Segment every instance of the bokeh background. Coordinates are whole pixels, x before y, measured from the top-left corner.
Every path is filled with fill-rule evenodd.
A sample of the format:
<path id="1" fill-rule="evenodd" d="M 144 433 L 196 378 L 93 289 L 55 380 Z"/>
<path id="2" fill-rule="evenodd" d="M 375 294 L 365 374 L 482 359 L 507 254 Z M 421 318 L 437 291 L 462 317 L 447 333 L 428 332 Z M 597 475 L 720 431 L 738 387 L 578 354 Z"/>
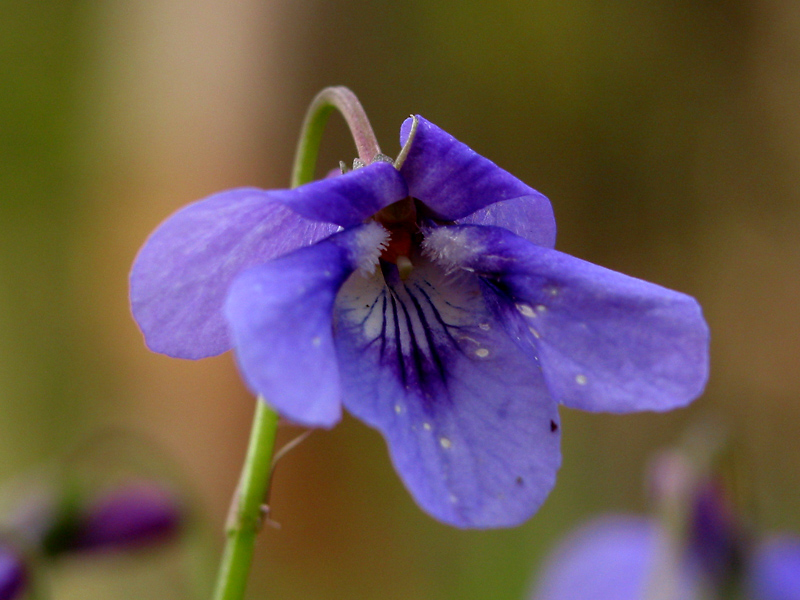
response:
<path id="1" fill-rule="evenodd" d="M 216 548 L 244 451 L 254 402 L 240 383 L 231 356 L 187 363 L 148 353 L 128 312 L 126 275 L 137 250 L 151 230 L 174 209 L 216 191 L 240 185 L 286 187 L 300 123 L 309 100 L 325 85 L 348 84 L 363 100 L 385 152 L 396 154 L 399 123 L 411 112 L 422 114 L 550 197 L 559 223 L 559 250 L 692 294 L 700 300 L 712 330 L 712 374 L 706 394 L 689 409 L 665 415 L 609 416 L 562 410 L 564 462 L 555 491 L 537 516 L 516 530 L 461 532 L 432 521 L 415 506 L 392 470 L 381 437 L 350 418 L 331 432 L 317 432 L 282 462 L 275 477 L 271 516 L 283 525 L 262 535 L 250 588 L 252 598 L 520 599 L 547 549 L 570 528 L 596 512 L 646 510 L 642 476 L 649 457 L 698 419 L 712 417 L 729 427 L 749 468 L 748 493 L 760 528 L 799 531 L 800 427 L 800 4 L 786 0 L 545 1 L 541 0 L 361 2 L 266 0 L 142 0 L 1 2 L 0 7 L 0 481 L 10 481 L 113 427 L 130 428 L 155 441 L 191 484 Z M 166 571 L 157 556 L 139 556 L 135 561 L 98 559 L 61 563 L 52 581 L 55 598 L 179 598 L 178 571 Z M 342 124 L 333 117 L 320 169 L 355 156 Z"/>

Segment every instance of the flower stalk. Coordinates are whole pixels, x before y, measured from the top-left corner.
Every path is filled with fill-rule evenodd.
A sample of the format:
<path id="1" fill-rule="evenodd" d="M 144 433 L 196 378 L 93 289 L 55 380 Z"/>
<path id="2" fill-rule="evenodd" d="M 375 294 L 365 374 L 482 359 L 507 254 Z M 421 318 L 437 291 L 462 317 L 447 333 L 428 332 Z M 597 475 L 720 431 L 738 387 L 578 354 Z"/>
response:
<path id="1" fill-rule="evenodd" d="M 267 405 L 262 398 L 258 398 L 247 454 L 226 526 L 226 543 L 219 571 L 213 600 L 241 600 L 244 596 L 254 551 L 255 541 L 263 520 L 263 508 L 271 476 L 272 458 L 278 423 L 278 414 Z"/>
<path id="2" fill-rule="evenodd" d="M 291 188 L 297 187 L 313 180 L 321 138 L 329 116 L 334 109 L 338 110 L 344 118 L 354 139 L 359 159 L 369 165 L 380 151 L 378 143 L 368 118 L 360 102 L 352 91 L 342 86 L 324 88 L 313 100 L 309 107 L 302 127 L 292 175 Z"/>

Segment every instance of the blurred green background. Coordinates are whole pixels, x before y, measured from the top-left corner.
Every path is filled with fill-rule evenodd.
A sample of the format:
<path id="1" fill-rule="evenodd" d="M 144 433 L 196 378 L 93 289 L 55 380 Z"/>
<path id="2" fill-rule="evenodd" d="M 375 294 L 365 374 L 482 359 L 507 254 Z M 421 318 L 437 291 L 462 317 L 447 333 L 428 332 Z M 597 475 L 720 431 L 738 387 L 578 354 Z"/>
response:
<path id="1" fill-rule="evenodd" d="M 239 381 L 230 355 L 193 364 L 148 353 L 130 316 L 126 299 L 128 267 L 148 233 L 174 209 L 213 192 L 235 186 L 286 187 L 301 118 L 311 97 L 325 85 L 348 84 L 361 98 L 386 153 L 397 154 L 399 125 L 410 112 L 421 114 L 552 198 L 559 227 L 559 250 L 694 295 L 701 301 L 712 330 L 712 376 L 706 394 L 689 409 L 665 415 L 609 416 L 562 410 L 564 464 L 555 490 L 536 518 L 514 530 L 466 533 L 440 525 L 418 510 L 393 472 L 380 436 L 350 418 L 331 432 L 317 432 L 280 465 L 274 483 L 271 514 L 283 527 L 264 531 L 255 561 L 251 598 L 521 599 L 540 560 L 560 535 L 599 511 L 645 510 L 642 475 L 650 454 L 676 440 L 688 424 L 710 415 L 730 427 L 748 464 L 754 513 L 761 529 L 799 531 L 800 325 L 800 4 L 783 0 L 566 2 L 510 0 L 373 2 L 172 0 L 0 2 L 0 12 L 0 481 L 14 478 L 111 425 L 134 428 L 159 441 L 192 481 L 213 531 L 220 531 L 245 448 L 253 402 Z M 133 566 L 119 561 L 87 567 L 65 564 L 54 579 L 55 598 L 175 597 L 175 588 L 144 572 L 157 561 L 142 559 Z M 355 152 L 341 122 L 332 122 L 320 169 L 351 160 Z"/>

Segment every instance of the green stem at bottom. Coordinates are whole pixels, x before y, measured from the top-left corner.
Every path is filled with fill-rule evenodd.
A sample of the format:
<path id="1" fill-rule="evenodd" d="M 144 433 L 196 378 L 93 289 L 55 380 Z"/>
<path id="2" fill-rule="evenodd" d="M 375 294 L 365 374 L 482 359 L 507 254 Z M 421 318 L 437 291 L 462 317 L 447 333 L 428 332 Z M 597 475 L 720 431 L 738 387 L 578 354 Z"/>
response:
<path id="1" fill-rule="evenodd" d="M 275 443 L 278 421 L 278 415 L 262 398 L 258 398 L 247 454 L 226 526 L 226 543 L 219 571 L 213 600 L 241 600 L 244 596 L 252 560 L 256 538 L 263 521 L 263 506 L 270 483 L 273 451 Z"/>

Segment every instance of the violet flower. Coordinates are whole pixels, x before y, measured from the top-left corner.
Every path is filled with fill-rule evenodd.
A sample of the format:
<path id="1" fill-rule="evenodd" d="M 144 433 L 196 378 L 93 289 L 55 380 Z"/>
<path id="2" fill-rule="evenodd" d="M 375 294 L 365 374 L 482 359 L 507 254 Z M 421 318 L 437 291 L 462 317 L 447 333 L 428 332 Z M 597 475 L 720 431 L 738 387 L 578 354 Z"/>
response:
<path id="1" fill-rule="evenodd" d="M 342 175 L 287 190 L 236 189 L 220 193 L 179 210 L 155 231 L 138 255 L 131 274 L 132 311 L 151 349 L 174 357 L 198 359 L 234 349 L 244 380 L 286 419 L 308 427 L 331 427 L 340 420 L 342 407 L 384 434 L 396 469 L 421 507 L 439 520 L 461 527 L 499 527 L 520 524 L 536 511 L 552 488 L 560 461 L 558 404 L 596 412 L 664 411 L 685 405 L 701 393 L 707 377 L 708 329 L 693 298 L 554 251 L 555 221 L 548 199 L 420 116 L 402 125 L 401 142 L 407 154 L 399 167 L 380 160 Z"/>

